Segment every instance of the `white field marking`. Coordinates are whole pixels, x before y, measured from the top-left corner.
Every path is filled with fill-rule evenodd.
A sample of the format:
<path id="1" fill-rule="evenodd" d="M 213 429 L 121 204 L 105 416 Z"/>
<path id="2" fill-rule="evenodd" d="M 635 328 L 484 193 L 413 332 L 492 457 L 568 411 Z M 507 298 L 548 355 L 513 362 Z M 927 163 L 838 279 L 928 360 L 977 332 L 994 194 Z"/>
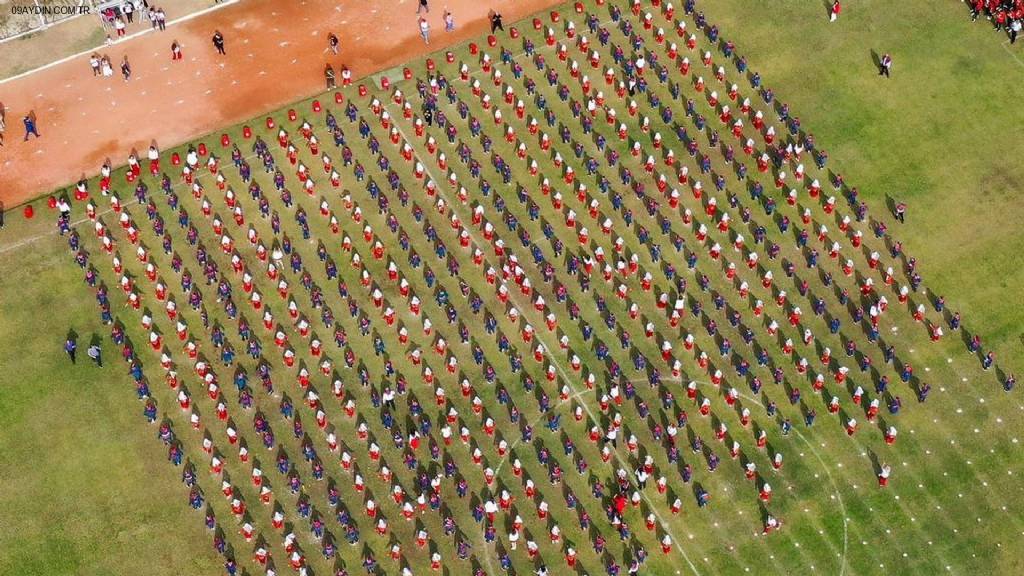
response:
<path id="1" fill-rule="evenodd" d="M 29 237 L 9 245 L 0 246 L 0 255 L 28 245 L 42 239 L 55 235 L 59 232 L 55 227 L 51 232 Z M 87 216 L 74 221 L 69 225 L 73 229 L 86 222 L 91 221 Z M 122 207 L 127 207 L 138 203 L 136 199 L 133 197 L 121 203 Z M 96 213 L 97 219 L 114 211 L 111 207 Z M 184 181 L 172 185 L 172 190 L 187 185 Z M 254 153 L 243 157 L 245 161 L 258 156 Z"/>
<path id="2" fill-rule="evenodd" d="M 834 495 L 839 504 L 842 515 L 843 525 L 843 543 L 841 557 L 841 563 L 839 575 L 844 576 L 847 565 L 848 537 L 848 519 L 845 505 L 842 499 L 841 493 L 827 465 L 823 460 L 811 442 L 794 426 L 793 430 L 797 435 L 808 447 L 811 453 L 818 461 L 825 473 L 834 491 Z M 743 398 L 757 404 L 761 404 L 759 400 L 744 392 L 738 392 L 739 397 Z M 662 379 L 664 381 L 682 383 L 682 378 L 673 378 Z M 712 383 L 695 380 L 695 382 L 709 386 L 713 386 Z"/>
<path id="3" fill-rule="evenodd" d="M 71 55 L 16 75 L 0 80 L 0 85 L 28 76 L 37 72 L 51 68 L 72 60 L 82 57 L 107 48 L 108 47 L 104 44 Z M 241 0 L 225 0 L 225 1 L 167 22 L 168 27 L 178 23 L 182 23 L 237 3 Z M 147 34 L 156 30 L 153 28 L 146 28 L 142 30 L 126 36 L 113 43 L 116 45 L 128 40 Z"/>
<path id="4" fill-rule="evenodd" d="M 813 444 L 805 437 L 798 428 L 794 427 L 793 430 L 797 433 L 797 437 L 804 442 L 811 451 L 811 453 L 824 470 L 829 484 L 833 485 L 834 495 L 836 499 L 839 503 L 840 509 L 843 513 L 843 550 L 841 558 L 842 562 L 840 566 L 840 576 L 846 575 L 846 561 L 849 539 L 849 519 L 847 518 L 846 505 L 843 501 L 843 494 L 840 489 L 824 461 L 815 449 Z M 758 404 L 762 403 L 759 400 L 743 392 L 739 392 L 739 397 Z M 677 378 L 671 377 L 661 380 L 671 382 L 683 382 L 682 377 Z M 692 380 L 700 384 L 706 384 L 710 386 L 715 385 L 711 383 L 699 380 Z M 645 382 L 648 380 L 629 380 L 632 382 Z"/>
<path id="5" fill-rule="evenodd" d="M 1016 63 L 1022 67 L 1024 67 L 1024 60 L 1021 60 L 1009 47 L 1009 40 L 1007 40 L 1002 43 L 1002 46 L 1010 55 L 1016 62 Z"/>
<path id="6" fill-rule="evenodd" d="M 846 549 L 845 545 L 846 535 L 846 518 L 845 507 L 842 508 L 844 527 L 844 549 L 842 553 L 837 553 L 837 556 L 841 558 L 843 567 L 845 570 L 846 556 Z M 682 377 L 670 377 L 662 379 L 662 382 L 668 382 L 682 384 Z M 641 383 L 649 383 L 646 379 L 641 378 L 639 379 L 631 379 L 627 381 L 634 384 Z M 839 499 L 841 507 L 842 505 L 841 496 L 839 496 L 838 488 L 836 487 L 834 482 L 832 482 L 833 486 L 836 491 L 834 497 Z M 799 555 L 813 567 L 809 562 L 809 558 L 802 551 Z M 769 555 L 769 559 L 777 566 L 779 566 L 775 560 L 774 555 Z M 800 543 L 794 539 L 790 538 L 793 542 L 796 548 L 800 548 Z M 707 382 L 703 382 L 696 380 L 695 382 L 712 386 L 712 384 Z M 788 484 L 787 490 L 792 491 L 793 486 Z M 743 510 L 737 510 L 738 515 L 743 515 Z M 760 532 L 754 532 L 755 537 L 761 536 Z M 723 490 L 728 493 L 728 486 L 724 486 Z M 720 524 L 716 521 L 713 525 L 717 528 Z M 823 530 L 819 530 L 819 534 L 823 534 Z M 834 549 L 829 542 L 829 548 Z M 826 467 L 822 461 L 822 468 Z M 817 460 L 821 461 L 820 456 Z M 806 508 L 804 511 L 809 512 Z M 799 455 L 803 456 L 803 452 Z"/>
<path id="7" fill-rule="evenodd" d="M 642 497 L 652 510 L 662 528 L 677 545 L 673 548 L 679 551 L 695 576 L 700 576 L 700 572 L 682 547 L 682 540 L 675 535 L 666 521 L 646 494 L 641 493 Z M 540 331 L 535 334 L 539 344 L 544 349 L 545 355 L 575 395 L 581 393 L 572 384 L 573 380 L 551 353 L 551 349 L 543 339 Z M 434 177 L 428 163 L 423 162 L 417 149 L 413 148 L 414 159 L 424 166 L 425 173 L 436 183 L 445 182 Z M 437 192 L 454 212 L 460 204 L 450 202 L 439 184 Z M 409 139 L 397 120 L 393 124 L 402 138 L 412 146 L 414 140 Z M 598 422 L 599 420 L 587 404 L 581 401 L 581 405 L 593 421 Z M 466 228 L 467 232 L 473 237 L 474 242 L 481 246 L 486 246 L 487 243 L 480 242 L 471 228 Z M 615 450 L 615 456 L 620 465 L 628 468 L 627 464 Z M 385 104 L 383 108 L 396 119 L 400 117 L 392 112 L 389 105 Z M 510 291 L 513 299 L 517 298 L 514 291 Z M 530 307 L 520 307 L 524 311 Z M 490 556 L 487 559 L 490 564 Z"/>
<path id="8" fill-rule="evenodd" d="M 574 400 L 578 399 L 585 394 L 596 391 L 588 389 L 584 389 L 574 393 L 563 400 L 561 400 L 549 409 L 549 411 L 556 411 L 564 405 Z M 509 447 L 505 456 L 502 457 L 495 468 L 495 476 L 498 474 L 510 455 L 520 443 L 522 437 L 520 434 Z M 533 429 L 540 423 L 545 414 L 540 414 L 533 422 L 528 425 Z"/>

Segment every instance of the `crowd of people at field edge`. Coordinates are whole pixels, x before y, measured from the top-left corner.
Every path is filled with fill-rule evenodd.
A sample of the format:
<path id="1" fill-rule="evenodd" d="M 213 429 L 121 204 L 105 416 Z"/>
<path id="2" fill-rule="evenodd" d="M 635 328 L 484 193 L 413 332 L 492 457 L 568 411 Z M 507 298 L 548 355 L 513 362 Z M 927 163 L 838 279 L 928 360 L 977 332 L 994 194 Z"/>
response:
<path id="1" fill-rule="evenodd" d="M 1024 0 L 964 0 L 970 8 L 973 21 L 977 21 L 979 17 L 985 17 L 992 23 L 995 31 L 1004 33 L 1008 36 L 1010 44 L 1014 44 L 1024 25 Z"/>
<path id="2" fill-rule="evenodd" d="M 142 24 L 147 20 L 153 29 L 166 30 L 166 14 L 162 7 L 151 6 L 148 0 L 126 0 L 121 5 L 109 6 L 100 12 L 100 20 L 105 29 L 112 29 L 116 37 L 107 36 L 107 42 L 110 43 L 126 36 L 128 25 L 136 23 L 136 14 L 138 14 L 138 23 Z"/>

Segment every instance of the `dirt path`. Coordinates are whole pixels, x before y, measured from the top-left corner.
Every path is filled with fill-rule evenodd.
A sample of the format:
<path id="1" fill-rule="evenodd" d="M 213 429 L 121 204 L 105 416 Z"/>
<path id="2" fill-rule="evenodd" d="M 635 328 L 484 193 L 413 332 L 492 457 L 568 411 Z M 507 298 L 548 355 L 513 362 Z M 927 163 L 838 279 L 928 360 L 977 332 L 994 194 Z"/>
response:
<path id="1" fill-rule="evenodd" d="M 416 0 L 385 0 L 380 2 L 304 0 L 285 7 L 272 0 L 245 0 L 234 5 L 110 47 L 107 53 L 116 67 L 126 55 L 132 66 L 133 78 L 125 83 L 117 70 L 112 78 L 93 77 L 87 57 L 78 58 L 0 86 L 0 101 L 6 108 L 7 135 L 0 152 L 0 198 L 8 208 L 75 181 L 83 174 L 96 175 L 104 159 L 110 157 L 115 165 L 123 164 L 132 146 L 143 153 L 153 139 L 164 149 L 323 90 L 323 66 L 328 61 L 337 69 L 346 64 L 358 78 L 481 33 L 487 25 L 488 10 L 499 9 L 506 24 L 555 3 L 559 0 L 520 0 L 489 3 L 472 0 L 430 0 L 431 45 L 424 45 L 417 32 Z M 40 138 L 23 142 L 22 117 L 32 108 L 37 113 Z M 218 55 L 211 42 L 213 31 L 219 29 L 226 38 L 226 56 Z M 445 5 L 455 14 L 457 30 L 445 34 L 442 16 Z M 328 52 L 326 37 L 330 31 L 341 37 L 341 53 L 336 56 Z M 183 47 L 184 61 L 171 62 L 170 45 L 176 39 Z"/>

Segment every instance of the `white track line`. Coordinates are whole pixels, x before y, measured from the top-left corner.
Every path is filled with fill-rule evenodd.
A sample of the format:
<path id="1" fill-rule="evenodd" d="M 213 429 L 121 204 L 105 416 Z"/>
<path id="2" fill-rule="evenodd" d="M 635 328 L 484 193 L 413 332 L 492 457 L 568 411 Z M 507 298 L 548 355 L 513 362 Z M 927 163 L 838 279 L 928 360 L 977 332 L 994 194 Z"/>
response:
<path id="1" fill-rule="evenodd" d="M 16 80 L 90 54 L 98 50 L 105 48 L 105 43 L 71 55 L 19 74 L 0 80 L 0 85 Z M 215 5 L 167 22 L 168 27 L 179 23 L 183 23 L 211 12 L 239 3 L 241 0 L 227 0 Z M 158 30 L 158 29 L 150 27 L 126 36 L 116 41 L 114 44 L 120 44 L 124 42 Z"/>

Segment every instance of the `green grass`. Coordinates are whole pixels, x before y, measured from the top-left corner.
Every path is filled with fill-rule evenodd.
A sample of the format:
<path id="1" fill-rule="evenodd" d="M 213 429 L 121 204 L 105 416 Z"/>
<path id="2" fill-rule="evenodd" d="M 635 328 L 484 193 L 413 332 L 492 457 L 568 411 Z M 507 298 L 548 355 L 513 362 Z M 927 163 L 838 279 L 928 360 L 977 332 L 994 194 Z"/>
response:
<path id="1" fill-rule="evenodd" d="M 190 521 L 177 477 L 169 470 L 152 430 L 140 421 L 141 406 L 133 401 L 133 392 L 120 370 L 108 362 L 103 369 L 93 367 L 83 353 L 93 333 L 103 333 L 91 301 L 82 297 L 80 272 L 64 259 L 63 241 L 49 237 L 5 254 L 0 270 L 4 280 L 4 296 L 0 301 L 4 327 L 0 337 L 0 419 L 5 423 L 0 432 L 0 467 L 5 482 L 0 501 L 7 519 L 0 533 L 0 574 L 71 575 L 210 573 L 219 565 L 200 523 Z M 79 334 L 79 360 L 72 366 L 62 352 L 63 338 L 70 328 Z M 7 232 L 16 233 L 26 228 L 14 221 Z"/>
<path id="2" fill-rule="evenodd" d="M 858 186 L 874 214 L 890 223 L 890 230 L 921 263 L 925 282 L 959 308 L 968 324 L 977 326 L 999 357 L 1009 360 L 1024 356 L 1020 310 L 1012 293 L 1024 280 L 1020 266 L 1014 265 L 1024 247 L 1024 238 L 1016 224 L 1024 215 L 1017 197 L 1023 185 L 1009 160 L 1022 149 L 1014 123 L 1020 112 L 1014 104 L 1024 98 L 1024 67 L 1019 46 L 1009 46 L 1005 37 L 993 32 L 989 23 L 971 23 L 966 7 L 954 1 L 935 4 L 908 2 L 890 6 L 868 1 L 844 11 L 839 22 L 827 24 L 821 3 L 788 1 L 766 3 L 725 1 L 702 6 L 710 22 L 716 23 L 782 100 L 789 103 L 804 125 L 831 154 L 830 167 L 841 171 L 848 183 Z M 909 203 L 908 224 L 895 226 L 886 210 L 886 195 Z M 890 80 L 878 77 L 871 54 L 891 53 L 895 70 Z M 780 24 L 759 26 L 758 22 Z"/>
<path id="3" fill-rule="evenodd" d="M 901 358 L 911 358 L 918 377 L 933 383 L 933 395 L 923 407 L 912 400 L 913 395 L 872 349 L 875 367 L 888 373 L 906 408 L 893 420 L 901 432 L 896 447 L 884 447 L 880 432 L 857 415 L 863 429 L 851 440 L 756 324 L 757 339 L 785 364 L 788 381 L 804 390 L 804 401 L 817 409 L 819 421 L 809 430 L 767 372 L 755 370 L 766 383 L 762 394 L 777 401 L 784 417 L 792 418 L 796 432 L 784 438 L 756 402 L 747 402 L 772 445 L 786 454 L 784 471 L 772 475 L 765 455 L 754 450 L 751 432 L 745 432 L 719 396 L 702 383 L 701 389 L 776 490 L 770 510 L 785 520 L 785 529 L 767 538 L 755 536 L 760 529 L 757 495 L 713 436 L 712 420 L 699 417 L 678 384 L 672 390 L 694 429 L 724 459 L 718 472 L 710 475 L 701 460 L 681 445 L 682 459 L 694 466 L 694 478 L 714 495 L 709 510 L 698 510 L 661 449 L 651 450 L 684 504 L 683 514 L 673 517 L 666 510 L 671 501 L 648 488 L 647 495 L 680 539 L 675 550 L 682 550 L 695 568 L 677 554 L 663 556 L 642 525 L 646 511 L 630 510 L 625 517 L 639 543 L 652 554 L 644 573 L 1013 573 L 1021 570 L 1022 552 L 1014 535 L 1024 528 L 1015 463 L 1021 454 L 1014 434 L 1022 423 L 1017 395 L 1007 396 L 953 335 L 933 345 L 890 294 L 893 309 L 883 323 Z M 949 304 L 998 351 L 1001 364 L 1016 369 L 1019 314 L 1006 289 L 1021 272 L 1010 264 L 1021 237 L 1006 234 L 1015 227 L 1012 176 L 994 173 L 991 150 L 1014 150 L 1012 106 L 992 104 L 998 95 L 1021 90 L 1012 75 L 1022 73 L 983 25 L 971 26 L 957 5 L 930 10 L 926 15 L 920 2 L 885 11 L 870 6 L 849 10 L 830 29 L 823 17 L 823 6 L 797 3 L 707 6 L 709 20 L 718 24 L 831 155 L 829 166 L 858 186 L 876 217 L 885 214 L 886 193 L 912 205 L 907 225 L 890 227 L 921 262 L 926 285 L 945 295 Z M 215 567 L 201 515 L 188 510 L 179 473 L 166 464 L 154 428 L 143 423 L 131 386 L 108 345 L 104 379 L 83 362 L 69 370 L 59 348 L 68 326 L 83 335 L 107 335 L 63 243 L 50 236 L 4 253 L 4 291 L 20 290 L 19 298 L 1 300 L 5 329 L 0 340 L 5 377 L 18 379 L 1 387 L 3 469 L 15 471 L 8 496 L 21 521 L 0 528 L 0 573 L 128 573 L 158 564 L 168 572 L 208 572 Z M 366 218 L 422 300 L 425 313 L 447 340 L 502 434 L 511 443 L 519 436 L 417 270 L 412 270 L 363 187 L 347 169 L 338 168 Z M 237 534 L 216 479 L 207 473 L 198 433 L 191 430 L 163 381 L 135 314 L 120 307 L 123 299 L 114 293 L 114 307 L 136 343 L 162 414 L 173 422 L 188 455 L 197 462 L 201 484 L 241 562 L 258 574 L 260 568 L 248 564 L 249 546 Z M 628 281 L 644 315 L 632 321 L 609 287 L 595 277 L 591 294 L 568 282 L 568 293 L 629 378 L 641 378 L 593 305 L 593 291 L 602 294 L 638 348 L 659 366 L 657 342 L 642 338 L 648 318 L 660 333 L 679 342 L 683 333 L 670 328 L 634 279 Z M 297 202 L 309 213 L 314 235 L 332 247 L 331 254 L 398 370 L 410 377 L 411 390 L 435 420 L 435 433 L 443 420 L 391 330 L 384 326 L 318 210 L 319 198 L 306 198 L 292 173 L 287 176 Z M 597 501 L 589 496 L 588 477 L 578 477 L 561 453 L 559 439 L 541 428 L 535 396 L 523 391 L 483 326 L 468 326 L 529 423 L 537 421 L 536 442 L 546 444 L 562 462 L 570 485 L 607 538 L 620 563 L 627 550 L 609 530 Z M 417 574 L 426 571 L 427 554 L 412 543 L 415 529 L 400 518 L 349 420 L 330 396 L 328 381 L 314 378 L 339 437 L 355 458 Z M 489 286 L 460 246 L 445 217 L 432 208 L 432 199 L 412 194 L 462 267 L 461 277 L 499 319 L 499 327 L 523 356 L 525 368 L 557 403 L 557 388 L 545 382 L 518 328 L 503 316 Z M 247 497 L 254 524 L 267 538 L 280 571 L 287 570 L 279 536 L 248 481 L 249 470 L 224 441 L 224 424 L 212 417 L 212 405 L 186 367 L 180 370 L 220 450 L 229 455 L 227 468 L 235 487 Z M 352 573 L 358 573 L 363 549 L 345 545 L 325 499 L 323 483 L 314 482 L 290 431 L 291 424 L 276 414 L 278 399 L 264 394 L 254 378 L 258 407 L 268 413 L 279 444 L 289 452 L 315 506 L 338 541 L 339 553 Z M 318 573 L 329 573 L 294 506 L 295 502 L 251 428 L 251 418 L 235 404 L 229 372 L 215 363 L 240 432 L 246 437 Z M 289 212 L 275 201 L 313 277 L 323 287 L 355 353 L 368 366 L 375 386 L 384 366 L 327 280 L 312 248 L 301 240 Z M 356 518 L 364 539 L 389 574 L 397 569 L 385 558 L 389 540 L 376 536 L 361 514 L 362 496 L 351 489 L 351 476 L 335 464 L 307 408 L 298 408 L 329 475 Z M 601 563 L 561 502 L 560 490 L 549 486 L 532 452 L 519 445 L 515 450 L 590 574 L 602 572 Z M 352 370 L 344 369 L 328 333 L 319 334 L 387 461 L 408 490 L 413 482 Z M 455 80 L 498 152 L 517 168 L 516 179 L 529 189 L 568 249 L 576 249 L 574 234 L 542 195 L 488 115 Z M 666 257 L 688 278 L 691 298 L 699 300 L 726 336 L 752 361 L 737 332 L 699 289 L 678 255 L 630 192 L 622 200 L 652 232 Z M 463 319 L 475 318 L 411 215 L 391 193 L 392 209 Z M 549 259 L 555 258 L 513 191 L 499 185 L 479 142 L 441 96 L 444 113 L 454 118 L 485 175 Z M 555 409 L 563 414 L 563 427 L 590 463 L 590 471 L 610 485 L 612 471 L 586 438 L 588 418 L 577 424 L 569 416 L 576 405 L 596 411 L 598 395 L 580 393 L 580 398 Z M 528 263 L 527 252 L 497 218 L 492 199 L 476 195 L 468 170 L 438 129 L 431 132 L 471 194 L 470 207 L 454 205 L 464 224 L 470 221 L 470 207 L 481 202 L 498 233 Z M 571 347 L 605 387 L 605 369 L 535 270 L 528 270 L 534 284 L 559 316 Z M 473 566 L 496 567 L 495 550 L 485 544 L 466 502 L 453 496 L 446 481 L 446 499 L 463 535 L 473 545 Z M 514 494 L 543 557 L 551 568 L 565 566 L 555 548 L 547 544 L 546 527 L 537 520 L 519 481 L 503 466 L 499 481 Z M 382 278 L 387 261 L 374 261 L 362 239 L 362 226 L 344 214 L 339 198 L 324 180 L 319 186 L 375 278 Z M 590 229 L 593 242 L 612 255 L 611 240 L 598 232 L 584 206 L 560 184 L 560 172 L 546 155 L 536 156 L 541 170 Z M 836 340 L 774 263 L 761 260 L 805 311 L 805 323 L 830 346 L 837 361 L 849 364 Z M 270 338 L 241 301 L 274 369 L 275 388 L 302 402 L 291 371 L 284 371 Z M 355 99 L 409 190 L 420 189 L 408 166 L 370 115 L 365 102 L 349 89 L 347 98 Z M 598 153 L 525 56 L 520 61 L 589 155 Z M 428 340 L 418 344 L 465 419 L 476 420 Z M 877 35 L 877 51 L 892 51 L 896 75 L 879 91 L 865 34 Z M 222 165 L 252 222 L 264 239 L 272 236 L 225 154 Z M 196 220 L 204 242 L 229 276 L 228 264 L 193 198 L 179 187 L 182 203 Z M 284 312 L 242 233 L 234 232 L 241 252 L 278 317 Z M 470 570 L 455 558 L 453 539 L 442 537 L 437 514 L 420 517 L 440 548 L 448 570 Z M 198 269 L 155 182 L 147 181 L 179 250 L 198 279 Z M 482 487 L 481 471 L 468 460 L 471 449 L 457 440 L 449 450 L 475 493 Z M 624 234 L 628 252 L 640 255 L 641 269 L 654 273 L 655 296 L 669 284 L 633 234 Z M 47 218 L 25 223 L 16 215 L 5 234 L 10 241 L 49 233 Z M 354 125 L 342 120 L 355 157 L 387 189 Z M 722 287 L 724 277 L 677 219 L 671 227 L 686 236 L 688 246 L 702 255 L 697 267 Z M 519 294 L 511 298 L 538 331 L 537 339 L 556 349 L 555 338 L 544 329 L 542 317 Z M 392 284 L 381 287 L 416 343 L 420 322 L 409 314 Z M 87 225 L 80 227 L 95 264 L 110 286 L 117 282 Z M 894 481 L 888 490 L 878 490 L 869 456 L 874 453 L 894 467 Z M 629 404 L 622 410 L 627 430 L 639 435 L 642 445 L 654 447 L 645 422 Z M 586 183 L 619 232 L 629 228 L 576 163 L 578 178 Z M 688 313 L 682 327 L 694 333 L 699 347 L 719 362 L 715 343 Z M 785 324 L 769 292 L 741 265 L 738 274 L 768 304 L 768 314 Z M 664 126 L 657 128 L 695 178 L 700 171 Z M 209 355 L 217 354 L 178 293 L 183 315 Z M 222 219 L 230 221 L 221 197 L 207 174 L 200 178 Z M 493 442 L 469 426 L 491 467 L 499 461 Z M 684 379 L 707 380 L 678 344 L 674 351 L 684 362 Z M 321 119 L 307 112 L 324 148 L 340 164 Z M 293 275 L 288 277 L 300 306 L 310 314 L 312 325 L 322 326 Z M 539 153 L 523 122 L 506 105 L 504 118 Z M 148 287 L 126 239 L 120 238 L 125 265 Z M 131 208 L 148 244 L 160 250 L 139 206 Z M 411 143 L 429 171 L 443 180 L 419 137 Z M 233 324 L 209 302 L 212 320 L 224 322 L 229 340 L 239 347 Z M 800 262 L 791 238 L 771 231 L 785 255 Z M 495 104 L 502 93 L 485 76 L 474 72 Z M 822 265 L 833 271 L 838 284 L 857 291 L 824 254 Z M 844 335 L 853 337 L 862 349 L 870 348 L 844 315 Z M 177 280 L 163 255 L 155 256 L 174 292 Z M 642 382 L 636 392 L 655 410 L 659 400 Z M 414 129 L 390 103 L 390 113 L 406 136 Z M 573 159 L 571 147 L 562 144 L 551 129 L 552 150 Z M 277 195 L 257 164 L 254 174 L 270 199 Z M 522 552 L 512 554 L 518 574 L 532 569 Z M 621 147 L 599 114 L 594 129 Z M 646 137 L 614 102 L 632 137 Z M 683 204 L 700 217 L 701 208 L 683 187 Z M 643 169 L 623 148 L 623 162 L 639 177 Z M 59 441 L 44 441 L 45 425 L 61 427 Z M 564 67 L 547 47 L 541 53 L 568 80 Z M 873 395 L 869 382 L 854 368 L 850 378 Z M 154 314 L 169 340 L 176 340 L 163 314 Z M 285 162 L 272 134 L 264 134 L 279 163 Z M 811 291 L 823 293 L 832 311 L 839 306 L 813 279 Z M 852 412 L 848 391 L 829 386 Z M 303 161 L 317 174 L 320 161 L 304 152 Z M 309 360 L 297 333 L 291 335 L 300 357 Z M 126 201 L 131 192 L 115 177 L 115 188 Z M 796 348 L 816 366 L 817 351 Z M 240 126 L 225 130 L 235 141 L 242 141 Z M 701 112 L 718 128 L 715 117 L 701 100 Z M 723 234 L 711 233 L 736 260 Z M 202 140 L 219 151 L 218 133 Z M 450 79 L 457 77 L 456 66 L 441 66 Z M 664 86 L 654 86 L 664 102 L 670 98 Z M 755 220 L 766 221 L 763 211 L 752 205 Z M 578 377 L 569 378 L 572 390 L 582 390 Z M 795 27 L 781 36 L 779 21 Z M 780 212 L 798 220 L 781 200 Z M 470 59 L 464 46 L 456 51 L 459 59 Z M 179 343 L 168 343 L 180 363 Z M 296 110 L 309 111 L 309 101 L 294 105 Z M 797 340 L 797 332 L 784 325 L 783 332 Z M 239 348 L 240 364 L 253 365 Z M 398 85 L 412 97 L 410 81 Z M 868 237 L 866 244 L 880 250 L 880 243 Z M 641 101 L 641 113 L 657 116 Z M 727 301 L 743 306 L 732 291 Z M 558 263 L 559 277 L 565 281 L 564 265 Z"/>

